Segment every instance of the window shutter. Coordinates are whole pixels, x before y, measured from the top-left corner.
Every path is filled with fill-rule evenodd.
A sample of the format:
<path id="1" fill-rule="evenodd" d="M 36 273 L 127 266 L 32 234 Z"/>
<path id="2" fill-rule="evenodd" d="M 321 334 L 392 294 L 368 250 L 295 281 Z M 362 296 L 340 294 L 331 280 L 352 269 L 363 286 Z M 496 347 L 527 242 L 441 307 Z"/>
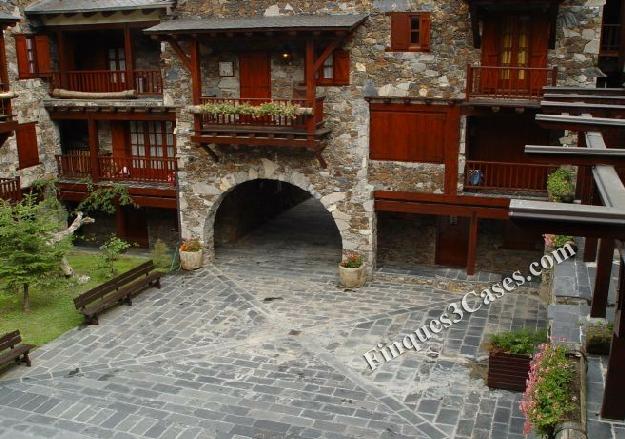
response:
<path id="1" fill-rule="evenodd" d="M 428 12 L 423 12 L 419 14 L 420 26 L 420 39 L 419 44 L 421 50 L 428 51 L 430 50 L 430 45 L 431 23 L 431 14 Z"/>
<path id="2" fill-rule="evenodd" d="M 333 83 L 336 85 L 348 85 L 350 82 L 350 53 L 347 51 L 338 49 L 333 52 L 334 70 L 334 74 Z"/>
<path id="3" fill-rule="evenodd" d="M 28 54 L 26 39 L 25 35 L 15 35 L 16 52 L 18 68 L 19 78 L 28 78 L 32 77 L 32 73 L 29 71 Z"/>
<path id="4" fill-rule="evenodd" d="M 391 13 L 391 50 L 407 50 L 410 42 L 410 15 L 403 13 Z"/>
<path id="5" fill-rule="evenodd" d="M 34 38 L 34 44 L 35 48 L 37 69 L 37 73 L 41 74 L 45 74 L 50 72 L 50 47 L 49 40 L 48 36 L 44 35 L 36 35 Z"/>
<path id="6" fill-rule="evenodd" d="M 35 122 L 20 124 L 16 129 L 16 141 L 18 150 L 19 168 L 22 169 L 38 165 L 40 164 Z"/>

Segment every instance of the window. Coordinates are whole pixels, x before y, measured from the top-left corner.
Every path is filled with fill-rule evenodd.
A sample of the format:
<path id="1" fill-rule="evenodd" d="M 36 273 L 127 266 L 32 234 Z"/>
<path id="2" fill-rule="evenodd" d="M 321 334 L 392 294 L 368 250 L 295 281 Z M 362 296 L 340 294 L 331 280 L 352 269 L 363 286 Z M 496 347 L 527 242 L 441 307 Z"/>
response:
<path id="1" fill-rule="evenodd" d="M 132 156 L 156 158 L 175 158 L 175 146 L 172 121 L 130 121 L 131 151 Z"/>
<path id="2" fill-rule="evenodd" d="M 50 73 L 50 49 L 48 36 L 42 35 L 29 35 L 19 34 L 15 35 L 16 49 L 19 77 L 20 79 L 24 79 L 44 76 Z"/>
<path id="3" fill-rule="evenodd" d="M 108 64 L 110 72 L 122 72 L 113 74 L 112 79 L 113 83 L 125 83 L 125 73 L 126 67 L 125 52 L 123 48 L 113 48 L 108 50 Z"/>
<path id="4" fill-rule="evenodd" d="M 18 152 L 19 169 L 22 169 L 38 165 L 40 164 L 35 122 L 30 123 L 20 124 L 16 130 L 16 140 Z"/>
<path id="5" fill-rule="evenodd" d="M 430 163 L 445 163 L 445 147 L 451 140 L 451 130 L 458 130 L 458 120 L 451 117 L 450 106 L 444 105 L 389 104 L 370 103 L 370 158 L 376 160 L 385 160 Z"/>
<path id="6" fill-rule="evenodd" d="M 317 80 L 317 85 L 349 85 L 350 79 L 350 54 L 348 51 L 337 49 L 325 60 L 323 65 L 318 73 Z"/>
<path id="7" fill-rule="evenodd" d="M 431 14 L 429 12 L 411 13 L 405 13 L 390 13 L 391 19 L 391 45 L 388 51 L 430 51 Z"/>

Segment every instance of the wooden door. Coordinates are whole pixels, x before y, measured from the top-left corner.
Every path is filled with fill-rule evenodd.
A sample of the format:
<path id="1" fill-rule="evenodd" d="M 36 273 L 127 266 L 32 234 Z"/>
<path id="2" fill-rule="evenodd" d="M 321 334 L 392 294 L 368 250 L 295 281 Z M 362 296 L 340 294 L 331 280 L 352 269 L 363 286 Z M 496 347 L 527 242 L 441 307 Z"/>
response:
<path id="1" fill-rule="evenodd" d="M 251 99 L 257 98 L 262 99 L 271 99 L 271 63 L 270 56 L 264 52 L 251 52 L 242 54 L 239 57 L 240 99 L 246 98 Z"/>
<path id="2" fill-rule="evenodd" d="M 113 156 L 116 157 L 124 158 L 131 155 L 129 137 L 128 123 L 125 121 L 111 121 L 112 141 L 112 148 Z"/>
<path id="3" fill-rule="evenodd" d="M 469 234 L 470 218 L 463 217 L 438 216 L 437 227 L 436 250 L 435 263 L 439 265 L 453 267 L 467 267 L 467 261 Z"/>
<path id="4" fill-rule="evenodd" d="M 530 16 L 507 16 L 501 22 L 499 62 L 500 67 L 510 67 L 525 68 L 529 67 L 529 40 Z M 500 71 L 499 80 L 499 88 L 505 90 L 528 90 L 528 85 L 529 74 L 528 70 L 518 69 L 506 69 Z"/>

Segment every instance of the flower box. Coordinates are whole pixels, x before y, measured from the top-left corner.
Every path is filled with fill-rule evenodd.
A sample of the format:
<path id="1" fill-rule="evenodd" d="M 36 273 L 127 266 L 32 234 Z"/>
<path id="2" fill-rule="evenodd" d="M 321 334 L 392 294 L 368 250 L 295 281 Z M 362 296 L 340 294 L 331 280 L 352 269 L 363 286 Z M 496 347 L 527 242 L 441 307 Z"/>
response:
<path id="1" fill-rule="evenodd" d="M 520 354 L 514 354 L 492 351 L 489 355 L 489 362 L 487 384 L 490 388 L 502 389 L 507 390 L 521 392 L 525 391 L 530 366 L 531 356 Z"/>

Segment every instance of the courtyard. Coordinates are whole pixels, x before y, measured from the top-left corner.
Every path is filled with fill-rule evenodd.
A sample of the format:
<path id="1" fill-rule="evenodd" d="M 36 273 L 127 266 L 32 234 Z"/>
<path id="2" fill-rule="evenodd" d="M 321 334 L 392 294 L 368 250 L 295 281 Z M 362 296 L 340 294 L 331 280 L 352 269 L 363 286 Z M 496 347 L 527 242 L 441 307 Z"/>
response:
<path id="1" fill-rule="evenodd" d="M 14 367 L 0 377 L 0 435 L 1 439 L 41 438 L 275 438 L 522 438 L 524 419 L 517 406 L 522 394 L 488 389 L 483 380 L 484 351 L 479 348 L 488 333 L 522 327 L 537 328 L 547 324 L 546 308 L 531 290 L 520 290 L 481 310 L 431 341 L 428 351 L 406 353 L 371 372 L 362 355 L 378 343 L 396 340 L 442 310 L 462 294 L 484 283 L 473 281 L 400 273 L 380 267 L 366 287 L 352 290 L 339 288 L 336 272 L 340 251 L 332 231 L 334 225 L 323 210 L 311 209 L 312 200 L 290 210 L 231 245 L 218 248 L 216 262 L 200 270 L 164 277 L 162 289 L 150 289 L 138 297 L 132 307 L 120 306 L 103 315 L 98 326 L 79 327 L 33 352 L 33 368 Z"/>

